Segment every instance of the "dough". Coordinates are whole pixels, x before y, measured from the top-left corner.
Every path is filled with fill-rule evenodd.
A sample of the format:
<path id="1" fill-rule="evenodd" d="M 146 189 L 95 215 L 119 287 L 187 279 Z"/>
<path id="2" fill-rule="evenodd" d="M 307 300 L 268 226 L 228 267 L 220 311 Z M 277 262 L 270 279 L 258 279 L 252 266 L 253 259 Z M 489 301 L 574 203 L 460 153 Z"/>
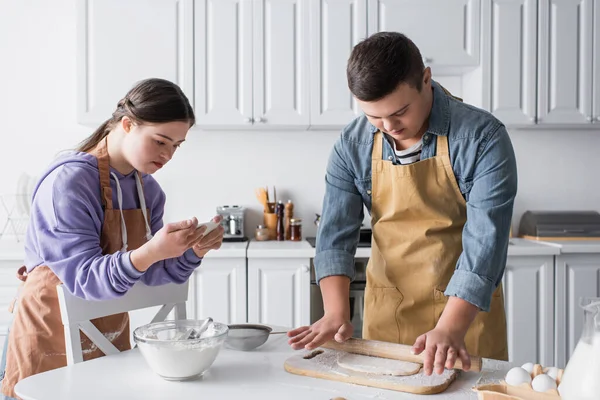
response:
<path id="1" fill-rule="evenodd" d="M 382 375 L 403 376 L 417 374 L 421 368 L 421 364 L 409 362 L 355 354 L 347 353 L 338 358 L 338 365 L 342 368 L 358 372 Z"/>

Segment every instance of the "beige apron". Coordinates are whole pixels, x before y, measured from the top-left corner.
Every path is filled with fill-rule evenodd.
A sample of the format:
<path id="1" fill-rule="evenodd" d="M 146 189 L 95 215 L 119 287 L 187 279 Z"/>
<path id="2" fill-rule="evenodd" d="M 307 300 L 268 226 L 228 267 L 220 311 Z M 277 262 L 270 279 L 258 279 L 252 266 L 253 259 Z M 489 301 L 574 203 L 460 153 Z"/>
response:
<path id="1" fill-rule="evenodd" d="M 64 329 L 61 318 L 56 286 L 62 283 L 49 267 L 42 265 L 34 268 L 28 275 L 24 266 L 19 269 L 18 276 L 24 283 L 20 289 L 14 320 L 8 339 L 6 374 L 2 384 L 3 395 L 16 398 L 14 387 L 18 381 L 35 374 L 66 366 L 66 359 Z M 102 199 L 105 213 L 100 242 L 103 254 L 113 254 L 122 248 L 122 230 L 120 210 L 113 208 L 109 161 L 106 146 L 106 140 L 102 140 L 98 146 L 90 152 L 98 158 Z M 121 351 L 130 349 L 129 324 L 128 312 L 91 320 L 92 322 Z M 127 236 L 128 250 L 136 249 L 146 242 L 146 224 L 141 209 L 123 210 Z M 80 331 L 84 360 L 89 360 L 105 355 Z"/>
<path id="2" fill-rule="evenodd" d="M 417 337 L 435 328 L 448 300 L 444 293 L 462 251 L 462 230 L 466 220 L 466 204 L 457 184 L 450 162 L 447 136 L 437 136 L 437 156 L 407 165 L 395 165 L 390 161 L 382 160 L 383 134 L 379 131 L 375 134 L 372 155 L 372 253 L 367 269 L 363 338 L 413 345 Z M 493 294 L 490 312 L 479 312 L 469 329 L 465 339 L 468 352 L 473 355 L 503 360 L 508 359 L 505 313 L 501 284 Z"/>

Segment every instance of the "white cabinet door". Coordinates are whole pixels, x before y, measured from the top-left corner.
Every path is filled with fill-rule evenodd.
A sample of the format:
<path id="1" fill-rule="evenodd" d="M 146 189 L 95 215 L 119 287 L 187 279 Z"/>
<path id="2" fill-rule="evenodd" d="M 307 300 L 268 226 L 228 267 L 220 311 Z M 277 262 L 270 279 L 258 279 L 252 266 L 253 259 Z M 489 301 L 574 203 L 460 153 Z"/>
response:
<path id="1" fill-rule="evenodd" d="M 554 260 L 552 256 L 510 256 L 507 260 L 507 265 L 503 281 L 504 287 L 508 335 L 509 361 L 521 365 L 527 362 L 539 363 L 545 366 L 554 366 Z"/>
<path id="2" fill-rule="evenodd" d="M 361 113 L 357 104 L 349 90 L 346 75 L 347 62 L 353 47 L 367 35 L 367 27 L 366 0 L 311 0 L 310 19 L 311 65 L 310 78 L 311 89 L 310 120 L 311 128 L 340 128 L 344 126 Z"/>
<path id="3" fill-rule="evenodd" d="M 600 297 L 600 254 L 563 254 L 556 257 L 556 367 L 564 368 L 581 336 L 583 324 L 583 317 L 584 313 L 579 302 L 581 297 Z"/>
<path id="4" fill-rule="evenodd" d="M 593 44 L 594 42 L 593 51 L 593 78 L 592 76 L 593 86 L 592 99 L 594 123 L 600 124 L 600 2 L 597 1 L 594 6 L 594 18 L 593 27 L 594 33 Z"/>
<path id="5" fill-rule="evenodd" d="M 192 102 L 193 84 L 193 0 L 81 0 L 77 2 L 77 55 L 77 95 L 78 121 L 83 124 L 99 124 L 109 118 L 116 108 L 118 102 L 137 81 L 152 77 L 168 79 L 178 84 Z"/>
<path id="6" fill-rule="evenodd" d="M 575 124 L 581 123 L 586 124 L 592 122 L 592 74 L 593 0 L 539 0 L 539 58 L 538 89 L 539 93 L 538 114 L 538 122 L 546 124 L 560 123 Z"/>
<path id="7" fill-rule="evenodd" d="M 248 258 L 248 321 L 252 323 L 262 323 L 290 327 L 296 327 L 310 324 L 310 259 L 281 258 Z"/>
<path id="8" fill-rule="evenodd" d="M 195 3 L 195 109 L 198 127 L 251 125 L 253 116 L 252 101 L 252 52 L 253 0 L 202 0 Z"/>
<path id="9" fill-rule="evenodd" d="M 247 306 L 246 297 L 246 258 L 214 258 L 208 257 L 203 260 L 202 266 L 195 271 L 191 283 L 190 296 L 187 303 L 194 306 L 189 313 L 188 318 L 201 319 L 209 317 L 218 322 L 229 324 L 246 322 L 246 312 Z"/>
<path id="10" fill-rule="evenodd" d="M 260 126 L 276 125 L 282 127 L 309 128 L 309 63 L 308 1 L 300 0 L 254 0 L 254 32 L 253 36 L 254 86 L 254 123 Z"/>
<path id="11" fill-rule="evenodd" d="M 490 9 L 486 8 L 484 18 L 486 30 L 484 61 L 484 79 L 483 90 L 489 87 L 489 94 L 483 94 L 483 107 L 491 112 L 506 125 L 528 125 L 535 124 L 536 119 L 537 95 L 536 72 L 537 60 L 537 13 L 536 0 L 492 0 Z"/>
<path id="12" fill-rule="evenodd" d="M 468 70 L 479 66 L 480 30 L 480 0 L 369 0 L 368 7 L 368 28 L 369 34 L 381 31 L 395 31 L 403 33 L 413 41 L 419 48 L 424 59 L 426 65 L 431 66 L 434 75 L 443 72 L 464 69 Z"/>

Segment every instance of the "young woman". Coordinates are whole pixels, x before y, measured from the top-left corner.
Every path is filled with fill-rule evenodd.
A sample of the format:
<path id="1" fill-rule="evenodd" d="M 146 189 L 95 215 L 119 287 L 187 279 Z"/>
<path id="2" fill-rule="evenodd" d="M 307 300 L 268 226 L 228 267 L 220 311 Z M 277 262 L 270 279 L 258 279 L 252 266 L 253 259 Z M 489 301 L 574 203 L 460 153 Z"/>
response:
<path id="1" fill-rule="evenodd" d="M 184 140 L 195 119 L 189 101 L 177 85 L 161 79 L 149 79 L 139 83 L 120 100 L 115 111 L 77 150 L 56 160 L 43 174 L 33 194 L 30 220 L 25 241 L 25 265 L 19 269 L 18 276 L 23 282 L 14 310 L 14 320 L 4 350 L 5 364 L 0 366 L 2 394 L 10 399 L 16 397 L 14 386 L 20 379 L 66 365 L 64 333 L 57 296 L 56 285 L 63 284 L 73 295 L 92 300 L 104 300 L 122 296 L 139 280 L 148 285 L 185 282 L 209 250 L 220 248 L 224 232 L 221 226 L 205 235 L 206 227 L 197 228 L 196 218 L 163 226 L 165 194 L 151 175 L 166 165 Z M 92 321 L 118 349 L 130 349 L 128 313 L 96 319 Z M 82 333 L 82 346 L 85 360 L 103 356 L 102 352 Z"/>

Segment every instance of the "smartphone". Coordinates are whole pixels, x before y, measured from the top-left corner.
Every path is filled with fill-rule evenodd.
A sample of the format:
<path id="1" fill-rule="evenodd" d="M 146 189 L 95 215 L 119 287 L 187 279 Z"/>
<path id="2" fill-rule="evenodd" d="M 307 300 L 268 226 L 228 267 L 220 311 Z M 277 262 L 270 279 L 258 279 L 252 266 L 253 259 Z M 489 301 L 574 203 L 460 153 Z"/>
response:
<path id="1" fill-rule="evenodd" d="M 199 228 L 203 226 L 206 226 L 207 228 L 203 235 L 205 235 L 207 234 L 219 226 L 220 224 L 211 220 L 211 221 L 200 223 L 197 226 L 197 228 Z"/>

